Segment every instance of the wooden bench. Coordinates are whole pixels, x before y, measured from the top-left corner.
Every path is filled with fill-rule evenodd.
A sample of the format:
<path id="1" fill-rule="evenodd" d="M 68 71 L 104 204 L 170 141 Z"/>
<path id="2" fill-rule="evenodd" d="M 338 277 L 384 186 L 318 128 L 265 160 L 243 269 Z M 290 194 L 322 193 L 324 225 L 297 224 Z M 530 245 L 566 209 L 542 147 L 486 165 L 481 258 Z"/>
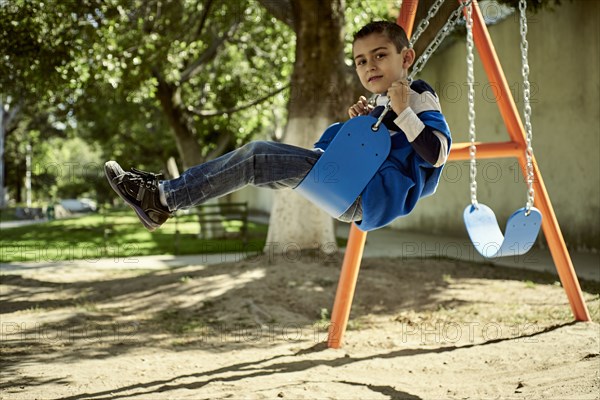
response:
<path id="1" fill-rule="evenodd" d="M 205 239 L 224 238 L 238 238 L 242 239 L 243 243 L 247 243 L 248 239 L 248 202 L 241 202 L 239 203 L 205 204 L 196 207 L 196 212 L 199 219 L 200 229 L 199 238 Z M 241 225 L 239 231 L 228 231 L 223 223 L 227 221 L 240 221 Z M 212 232 L 211 237 L 208 237 L 207 232 Z"/>
<path id="2" fill-rule="evenodd" d="M 17 207 L 15 210 L 15 217 L 18 219 L 23 219 L 28 220 L 35 219 L 35 220 L 44 218 L 44 214 L 42 208 L 21 207 Z"/>

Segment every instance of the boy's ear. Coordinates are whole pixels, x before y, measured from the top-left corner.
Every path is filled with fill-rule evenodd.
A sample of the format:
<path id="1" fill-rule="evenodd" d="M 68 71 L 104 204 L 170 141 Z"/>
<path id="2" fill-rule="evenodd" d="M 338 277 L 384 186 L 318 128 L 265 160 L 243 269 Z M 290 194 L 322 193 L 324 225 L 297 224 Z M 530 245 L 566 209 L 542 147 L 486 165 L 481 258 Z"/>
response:
<path id="1" fill-rule="evenodd" d="M 415 51 L 411 48 L 406 48 L 405 51 L 403 58 L 403 64 L 404 68 L 409 68 L 413 63 L 415 59 L 416 55 Z"/>
<path id="2" fill-rule="evenodd" d="M 412 65 L 415 60 L 416 55 L 415 51 L 411 48 L 407 48 L 404 50 L 403 61 L 403 66 L 406 70 L 407 69 Z"/>

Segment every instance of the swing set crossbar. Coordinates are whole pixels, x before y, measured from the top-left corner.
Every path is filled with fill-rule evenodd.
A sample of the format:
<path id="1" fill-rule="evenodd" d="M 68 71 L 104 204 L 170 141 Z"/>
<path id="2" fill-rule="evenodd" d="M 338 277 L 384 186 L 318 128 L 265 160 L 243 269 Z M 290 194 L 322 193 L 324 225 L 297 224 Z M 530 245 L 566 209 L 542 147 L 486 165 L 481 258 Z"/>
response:
<path id="1" fill-rule="evenodd" d="M 498 107 L 511 140 L 510 142 L 477 143 L 477 158 L 517 158 L 523 174 L 527 172 L 527 162 L 524 149 L 526 148 L 526 134 L 518 111 L 477 1 L 472 1 L 473 37 L 489 81 L 494 83 L 499 90 Z M 562 285 L 565 290 L 575 321 L 592 321 L 584 300 L 576 273 L 536 160 L 532 157 L 534 179 L 533 184 L 536 195 L 535 202 L 543 217 L 542 228 Z M 352 223 L 332 312 L 331 323 L 329 327 L 328 346 L 332 348 L 341 348 L 348 321 L 366 238 L 366 232 L 361 231 Z M 405 0 L 401 7 L 397 23 L 404 28 L 408 36 L 411 36 L 419 0 Z M 471 143 L 454 143 L 448 161 L 468 160 Z M 461 4 L 466 0 L 458 0 Z"/>
<path id="2" fill-rule="evenodd" d="M 499 142 L 491 143 L 475 142 L 477 153 L 477 158 L 480 159 L 503 158 L 518 158 L 522 156 L 524 152 L 524 148 L 519 142 L 508 141 L 510 142 Z M 471 143 L 464 142 L 466 143 L 457 143 L 452 145 L 452 149 L 448 157 L 448 161 L 470 160 L 470 149 Z"/>

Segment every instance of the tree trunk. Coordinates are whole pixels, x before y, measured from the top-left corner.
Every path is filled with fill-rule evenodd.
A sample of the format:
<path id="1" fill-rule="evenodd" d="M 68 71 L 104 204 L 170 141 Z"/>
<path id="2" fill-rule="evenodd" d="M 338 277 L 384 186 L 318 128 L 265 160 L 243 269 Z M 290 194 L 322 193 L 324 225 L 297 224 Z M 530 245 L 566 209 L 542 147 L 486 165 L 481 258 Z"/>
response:
<path id="1" fill-rule="evenodd" d="M 285 137 L 287 143 L 299 146 L 310 148 L 330 123 L 334 122 L 333 117 L 340 114 L 340 107 L 345 109 L 351 103 L 349 96 L 351 92 L 346 79 L 348 68 L 344 62 L 344 50 L 343 31 L 344 19 L 343 0 L 331 0 L 319 2 L 315 0 L 292 0 L 294 27 L 296 34 L 296 56 L 291 85 L 291 94 L 288 105 L 289 114 Z M 272 210 L 267 241 L 268 251 L 278 253 L 289 250 L 316 249 L 329 252 L 336 249 L 333 219 L 300 196 L 290 191 L 276 192 Z"/>
<path id="2" fill-rule="evenodd" d="M 202 156 L 201 149 L 197 140 L 193 133 L 186 124 L 185 118 L 180 107 L 180 101 L 177 88 L 157 75 L 158 85 L 157 95 L 164 113 L 173 131 L 177 147 L 183 163 L 183 169 L 185 170 L 204 161 Z"/>
<path id="3" fill-rule="evenodd" d="M 4 141 L 5 137 L 4 116 L 5 111 L 2 96 L 0 96 L 0 209 L 5 208 L 5 200 L 4 177 Z"/>
<path id="4" fill-rule="evenodd" d="M 9 132 L 14 129 L 19 117 L 20 112 L 22 107 L 23 101 L 14 102 L 11 104 L 5 104 L 3 97 L 0 94 L 0 208 L 5 208 L 7 204 L 6 203 L 7 194 L 5 189 L 5 166 L 4 161 L 5 141 Z M 20 201 L 20 187 L 18 187 L 17 191 Z"/>
<path id="5" fill-rule="evenodd" d="M 181 101 L 179 95 L 179 90 L 176 86 L 169 83 L 157 76 L 158 84 L 158 89 L 157 93 L 162 109 L 170 124 L 174 135 L 179 154 L 182 160 L 184 171 L 194 166 L 202 163 L 206 161 L 202 155 L 200 146 L 197 139 L 191 130 L 187 125 L 185 117 L 181 108 Z M 213 239 L 220 230 L 220 223 L 216 222 L 205 222 L 201 227 L 204 239 Z M 218 204 L 219 199 L 210 199 L 203 204 Z"/>

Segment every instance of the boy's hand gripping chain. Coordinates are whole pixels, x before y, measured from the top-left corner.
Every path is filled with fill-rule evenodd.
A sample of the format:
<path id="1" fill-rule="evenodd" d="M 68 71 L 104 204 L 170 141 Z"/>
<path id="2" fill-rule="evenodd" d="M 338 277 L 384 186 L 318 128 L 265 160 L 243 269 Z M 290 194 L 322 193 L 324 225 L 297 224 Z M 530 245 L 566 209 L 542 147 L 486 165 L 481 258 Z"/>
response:
<path id="1" fill-rule="evenodd" d="M 410 85 L 413 79 L 424 67 L 431 56 L 437 49 L 443 41 L 454 28 L 462 16 L 463 11 L 465 7 L 470 6 L 473 0 L 470 0 L 463 3 L 452 13 L 447 21 L 437 34 L 433 41 L 431 42 L 423 53 L 415 63 L 411 72 L 407 79 Z M 390 100 L 388 100 L 382 113 L 377 120 L 375 124 L 371 128 L 374 132 L 378 131 L 381 124 L 385 116 L 391 108 Z"/>

